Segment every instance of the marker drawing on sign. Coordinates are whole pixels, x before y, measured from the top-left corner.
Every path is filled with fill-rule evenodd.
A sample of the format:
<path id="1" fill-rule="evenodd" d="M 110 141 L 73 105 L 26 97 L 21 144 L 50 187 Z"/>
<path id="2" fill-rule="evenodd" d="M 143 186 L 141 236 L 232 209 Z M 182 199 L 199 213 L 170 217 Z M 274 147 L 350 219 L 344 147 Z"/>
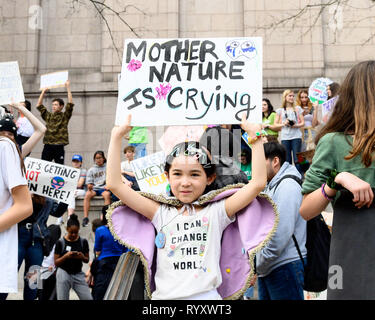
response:
<path id="1" fill-rule="evenodd" d="M 244 112 L 248 119 L 261 124 L 262 78 L 262 39 L 257 36 L 247 38 L 179 39 L 126 39 L 124 46 L 124 53 L 119 86 L 119 91 L 116 116 L 116 124 L 121 124 L 128 114 L 132 114 L 132 124 L 136 126 L 181 125 L 190 125 L 240 123 Z"/>
<path id="2" fill-rule="evenodd" d="M 141 68 L 142 66 L 142 62 L 138 60 L 132 59 L 129 63 L 127 68 L 128 68 L 129 71 L 133 72 Z"/>

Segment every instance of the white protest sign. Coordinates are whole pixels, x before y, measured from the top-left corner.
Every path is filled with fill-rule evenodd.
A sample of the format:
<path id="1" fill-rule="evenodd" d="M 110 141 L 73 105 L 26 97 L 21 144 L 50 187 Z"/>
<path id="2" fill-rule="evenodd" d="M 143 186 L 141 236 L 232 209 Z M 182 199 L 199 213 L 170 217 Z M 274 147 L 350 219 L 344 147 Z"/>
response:
<path id="1" fill-rule="evenodd" d="M 309 99 L 313 102 L 318 101 L 320 105 L 328 99 L 327 86 L 333 82 L 328 78 L 316 78 L 312 83 L 309 88 Z"/>
<path id="2" fill-rule="evenodd" d="M 166 194 L 166 189 L 169 183 L 167 178 L 164 172 L 165 156 L 164 152 L 162 151 L 140 158 L 136 159 L 130 162 L 131 165 L 140 189 L 142 191 L 152 193 L 157 195 L 162 194 Z"/>
<path id="3" fill-rule="evenodd" d="M 0 105 L 4 105 L 12 103 L 12 99 L 14 103 L 25 101 L 24 93 L 19 68 L 18 61 L 13 61 L 11 62 L 4 62 L 0 63 Z"/>
<path id="4" fill-rule="evenodd" d="M 158 141 L 163 151 L 168 154 L 172 151 L 173 147 L 179 143 L 187 141 L 199 141 L 205 130 L 203 126 L 169 126 L 162 136 Z"/>
<path id="5" fill-rule="evenodd" d="M 28 186 L 30 192 L 56 200 L 68 204 L 71 202 L 74 196 L 74 192 L 76 188 L 80 174 L 80 169 L 62 165 L 56 163 L 28 157 L 26 157 L 24 161 L 26 170 L 26 177 L 28 181 Z"/>
<path id="6" fill-rule="evenodd" d="M 321 108 L 322 106 L 322 117 L 321 121 L 325 124 L 329 121 L 328 120 L 332 113 L 334 107 L 337 101 L 338 97 L 339 96 L 336 96 L 332 98 L 323 103 L 322 102 Z"/>
<path id="7" fill-rule="evenodd" d="M 258 37 L 245 38 L 157 39 L 129 39 L 125 40 L 115 124 L 119 125 L 125 122 L 127 114 L 132 114 L 132 125 L 137 126 L 228 124 L 240 123 L 243 112 L 251 121 L 261 123 L 262 119 L 261 105 L 262 101 L 262 38 Z"/>
<path id="8" fill-rule="evenodd" d="M 66 82 L 68 79 L 68 71 L 62 71 L 58 72 L 55 72 L 42 75 L 41 74 L 40 85 L 40 90 L 47 88 L 51 88 L 64 87 Z"/>

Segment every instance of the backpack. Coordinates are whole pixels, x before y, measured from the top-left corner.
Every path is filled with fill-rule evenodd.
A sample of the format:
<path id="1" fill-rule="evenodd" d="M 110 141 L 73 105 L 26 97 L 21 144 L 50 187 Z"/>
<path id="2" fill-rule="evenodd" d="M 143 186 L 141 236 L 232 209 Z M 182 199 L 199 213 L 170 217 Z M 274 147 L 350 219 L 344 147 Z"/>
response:
<path id="1" fill-rule="evenodd" d="M 62 237 L 58 240 L 62 245 L 62 252 L 63 252 L 65 248 L 65 243 L 66 245 L 64 237 Z M 79 236 L 81 248 L 83 251 L 84 245 L 84 240 L 81 236 L 80 238 Z"/>
<path id="2" fill-rule="evenodd" d="M 323 216 L 321 214 L 307 221 L 306 243 L 307 255 L 307 263 L 305 265 L 298 243 L 293 233 L 292 238 L 300 258 L 304 266 L 304 283 L 303 290 L 311 292 L 320 292 L 326 290 L 328 281 L 329 258 L 331 237 L 331 234 L 324 220 Z M 278 181 L 275 187 L 275 190 L 282 180 L 289 178 L 294 180 L 302 186 L 302 180 L 293 175 L 286 175 Z"/>

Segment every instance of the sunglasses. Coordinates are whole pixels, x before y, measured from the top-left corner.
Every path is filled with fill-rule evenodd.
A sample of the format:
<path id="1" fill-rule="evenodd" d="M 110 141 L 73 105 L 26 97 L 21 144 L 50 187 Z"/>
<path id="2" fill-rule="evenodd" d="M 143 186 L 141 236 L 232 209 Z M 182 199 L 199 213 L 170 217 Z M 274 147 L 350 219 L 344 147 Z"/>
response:
<path id="1" fill-rule="evenodd" d="M 173 149 L 169 155 L 169 157 L 175 158 L 181 155 L 192 157 L 196 158 L 196 160 L 205 168 L 207 168 L 212 167 L 207 154 L 202 148 L 197 148 L 198 144 L 195 142 L 186 142 L 188 143 L 184 143 L 176 145 Z"/>

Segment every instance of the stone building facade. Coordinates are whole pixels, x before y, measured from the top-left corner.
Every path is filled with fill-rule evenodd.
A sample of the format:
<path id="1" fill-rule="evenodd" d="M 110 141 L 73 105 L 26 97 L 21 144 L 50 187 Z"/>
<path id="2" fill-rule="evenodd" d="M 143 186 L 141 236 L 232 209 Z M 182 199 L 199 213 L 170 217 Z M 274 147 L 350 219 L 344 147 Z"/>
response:
<path id="1" fill-rule="evenodd" d="M 263 36 L 263 95 L 271 100 L 275 107 L 279 107 L 281 94 L 284 89 L 289 88 L 296 90 L 308 87 L 315 78 L 325 76 L 339 83 L 352 65 L 359 61 L 374 58 L 375 44 L 373 37 L 374 22 L 371 18 L 375 13 L 372 0 L 350 0 L 340 1 L 345 5 L 327 7 L 320 13 L 321 9 L 330 1 L 323 0 L 106 0 L 104 6 L 89 0 L 0 0 L 0 61 L 19 61 L 25 96 L 34 104 L 33 113 L 38 114 L 35 105 L 39 95 L 40 74 L 68 69 L 75 107 L 69 126 L 70 143 L 66 148 L 66 165 L 74 153 L 82 153 L 85 167 L 93 165 L 92 155 L 97 150 L 107 151 L 110 131 L 114 123 L 117 98 L 117 78 L 120 71 L 124 39 L 131 38 L 240 37 Z M 157 141 L 164 128 L 150 128 L 149 153 L 160 150 Z M 67 98 L 63 89 L 53 89 L 48 94 L 44 102 L 49 106 L 53 97 Z M 39 158 L 43 143 L 39 143 L 31 155 Z"/>

